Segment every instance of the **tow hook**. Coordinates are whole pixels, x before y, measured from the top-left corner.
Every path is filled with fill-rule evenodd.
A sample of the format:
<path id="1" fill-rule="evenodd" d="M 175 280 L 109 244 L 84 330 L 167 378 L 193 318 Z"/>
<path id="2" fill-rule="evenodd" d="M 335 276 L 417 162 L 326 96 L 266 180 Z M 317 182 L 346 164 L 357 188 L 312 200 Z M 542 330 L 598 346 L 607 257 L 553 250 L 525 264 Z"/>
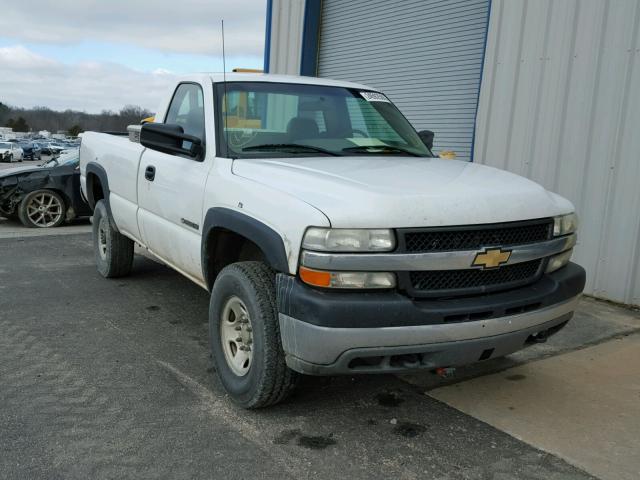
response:
<path id="1" fill-rule="evenodd" d="M 548 337 L 548 333 L 547 331 L 543 331 L 541 332 L 535 333 L 529 336 L 528 341 L 530 343 L 544 343 L 547 341 Z"/>
<path id="2" fill-rule="evenodd" d="M 456 371 L 456 368 L 452 367 L 439 367 L 434 370 L 434 373 L 442 378 L 450 378 L 454 376 Z"/>

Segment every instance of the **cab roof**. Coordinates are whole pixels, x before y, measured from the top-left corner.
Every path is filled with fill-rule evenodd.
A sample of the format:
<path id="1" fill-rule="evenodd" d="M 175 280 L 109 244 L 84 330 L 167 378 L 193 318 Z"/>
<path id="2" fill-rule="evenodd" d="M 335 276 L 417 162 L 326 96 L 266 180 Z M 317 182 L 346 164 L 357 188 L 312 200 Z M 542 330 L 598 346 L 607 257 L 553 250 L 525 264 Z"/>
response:
<path id="1" fill-rule="evenodd" d="M 344 81 L 306 76 L 285 75 L 281 75 L 258 73 L 242 73 L 230 72 L 226 74 L 226 82 L 262 82 L 283 83 L 331 86 L 364 90 L 378 91 L 378 89 L 372 88 L 365 85 Z M 174 91 L 176 83 L 187 82 L 194 82 L 204 85 L 208 82 L 217 83 L 222 83 L 225 79 L 224 73 L 196 73 L 180 76 L 167 92 L 156 112 L 155 118 L 160 119 L 164 118 Z"/>
<path id="2" fill-rule="evenodd" d="M 226 82 L 237 82 L 241 81 L 250 82 L 264 82 L 281 83 L 304 84 L 326 86 L 332 86 L 370 90 L 377 90 L 377 89 L 361 84 L 332 79 L 307 76 L 283 75 L 256 73 L 242 73 L 230 72 L 226 74 Z M 200 77 L 205 76 L 209 77 L 213 83 L 219 83 L 225 80 L 223 73 L 202 73 L 204 74 L 195 75 Z"/>

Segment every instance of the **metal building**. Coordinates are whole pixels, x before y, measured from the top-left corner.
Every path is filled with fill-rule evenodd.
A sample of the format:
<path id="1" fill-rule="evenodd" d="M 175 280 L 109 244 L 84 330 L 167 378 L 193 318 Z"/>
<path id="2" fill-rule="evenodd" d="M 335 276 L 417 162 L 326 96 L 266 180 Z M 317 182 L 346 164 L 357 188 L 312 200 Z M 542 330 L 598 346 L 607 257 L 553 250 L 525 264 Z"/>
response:
<path id="1" fill-rule="evenodd" d="M 436 132 L 435 150 L 450 149 L 456 151 L 458 158 L 496 166 L 531 178 L 573 201 L 581 218 L 580 239 L 574 258 L 588 270 L 587 293 L 629 304 L 640 304 L 640 135 L 635 131 L 640 130 L 640 0 L 383 0 L 268 0 L 265 70 L 274 73 L 315 75 L 361 82 L 384 90 L 417 128 Z"/>

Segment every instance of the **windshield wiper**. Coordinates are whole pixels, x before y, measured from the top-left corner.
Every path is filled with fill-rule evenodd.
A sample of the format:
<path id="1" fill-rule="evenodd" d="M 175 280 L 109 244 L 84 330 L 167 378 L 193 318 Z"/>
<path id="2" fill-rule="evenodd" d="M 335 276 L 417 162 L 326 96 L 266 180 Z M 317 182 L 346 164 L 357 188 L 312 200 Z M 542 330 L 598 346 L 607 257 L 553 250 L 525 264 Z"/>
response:
<path id="1" fill-rule="evenodd" d="M 348 152 L 369 153 L 379 153 L 379 151 L 395 152 L 400 153 L 405 153 L 409 155 L 419 157 L 424 156 L 404 148 L 395 146 L 385 145 L 372 145 L 370 146 L 356 146 L 343 148 L 342 151 Z"/>
<path id="2" fill-rule="evenodd" d="M 243 151 L 257 151 L 264 150 L 262 151 L 274 150 L 278 151 L 299 150 L 310 152 L 314 152 L 321 153 L 333 156 L 341 156 L 339 153 L 326 149 L 309 145 L 298 144 L 292 143 L 280 143 L 278 144 L 268 144 L 256 145 L 243 148 Z"/>

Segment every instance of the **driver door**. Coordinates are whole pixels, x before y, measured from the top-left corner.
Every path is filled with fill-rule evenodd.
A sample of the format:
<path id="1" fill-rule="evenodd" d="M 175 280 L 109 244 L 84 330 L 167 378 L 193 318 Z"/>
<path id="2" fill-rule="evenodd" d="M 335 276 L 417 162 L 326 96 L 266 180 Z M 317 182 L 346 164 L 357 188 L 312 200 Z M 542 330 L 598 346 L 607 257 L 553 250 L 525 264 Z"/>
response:
<path id="1" fill-rule="evenodd" d="M 205 186 L 213 155 L 204 155 L 199 160 L 181 155 L 164 153 L 147 148 L 142 156 L 138 176 L 138 222 L 143 240 L 151 251 L 172 266 L 199 283 L 203 281 L 200 252 L 201 245 L 202 211 Z M 169 124 L 180 125 L 187 134 L 201 138 L 206 153 L 204 94 L 202 87 L 195 83 L 182 83 L 177 87 L 168 110 L 164 123 Z"/>

